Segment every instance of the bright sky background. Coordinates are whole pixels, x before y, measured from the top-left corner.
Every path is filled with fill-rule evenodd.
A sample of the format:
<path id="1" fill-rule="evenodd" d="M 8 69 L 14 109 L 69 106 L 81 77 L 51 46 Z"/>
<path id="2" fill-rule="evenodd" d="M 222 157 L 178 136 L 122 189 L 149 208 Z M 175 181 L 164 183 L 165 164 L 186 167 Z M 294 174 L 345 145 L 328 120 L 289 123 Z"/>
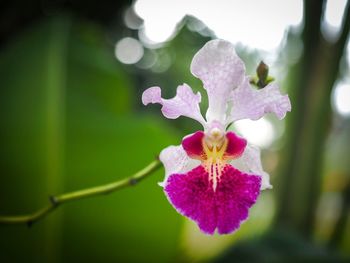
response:
<path id="1" fill-rule="evenodd" d="M 144 34 L 151 40 L 155 42 L 162 42 L 168 39 L 173 33 L 176 25 L 186 14 L 194 16 L 205 23 L 209 28 L 215 32 L 216 36 L 230 41 L 234 43 L 241 42 L 252 47 L 266 49 L 271 49 L 277 47 L 282 39 L 286 27 L 292 25 L 298 25 L 302 20 L 302 0 L 287 1 L 281 0 L 179 0 L 138 0 L 135 4 L 135 11 L 144 21 Z"/>

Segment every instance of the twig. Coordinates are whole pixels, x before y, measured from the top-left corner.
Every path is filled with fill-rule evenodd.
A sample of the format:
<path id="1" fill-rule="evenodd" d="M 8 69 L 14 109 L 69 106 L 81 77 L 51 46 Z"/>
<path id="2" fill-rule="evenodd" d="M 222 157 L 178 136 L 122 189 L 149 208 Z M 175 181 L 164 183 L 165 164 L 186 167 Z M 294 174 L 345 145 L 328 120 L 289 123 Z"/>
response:
<path id="1" fill-rule="evenodd" d="M 29 226 L 43 218 L 61 205 L 71 201 L 83 199 L 89 197 L 107 194 L 111 193 L 126 187 L 135 185 L 139 182 L 144 179 L 155 171 L 160 168 L 161 164 L 159 160 L 155 160 L 146 167 L 136 173 L 130 177 L 107 184 L 90 188 L 80 190 L 59 195 L 49 197 L 50 202 L 47 206 L 29 214 L 14 216 L 0 216 L 0 224 L 26 224 Z"/>

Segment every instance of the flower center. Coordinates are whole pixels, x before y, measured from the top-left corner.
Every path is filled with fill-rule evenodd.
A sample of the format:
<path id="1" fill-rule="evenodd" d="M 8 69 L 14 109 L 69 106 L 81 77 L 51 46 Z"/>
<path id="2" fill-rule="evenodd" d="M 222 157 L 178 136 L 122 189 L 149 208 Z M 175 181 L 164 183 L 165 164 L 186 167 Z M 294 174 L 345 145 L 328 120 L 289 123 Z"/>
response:
<path id="1" fill-rule="evenodd" d="M 218 134 L 217 131 L 213 131 L 210 136 L 205 136 L 203 142 L 203 149 L 206 156 L 206 160 L 202 161 L 209 175 L 209 179 L 212 183 L 213 189 L 215 192 L 217 185 L 218 181 L 219 181 L 224 167 L 226 163 L 226 161 L 224 157 L 226 150 L 228 142 L 227 138 L 221 134 Z"/>
<path id="2" fill-rule="evenodd" d="M 246 140 L 237 136 L 236 134 L 230 131 L 226 132 L 218 126 L 215 126 L 205 132 L 199 131 L 185 138 L 182 142 L 182 146 L 190 158 L 196 159 L 201 161 L 203 166 L 209 174 L 209 180 L 212 184 L 214 192 L 219 182 L 222 172 L 225 167 L 230 160 L 240 157 L 244 150 L 246 145 Z"/>

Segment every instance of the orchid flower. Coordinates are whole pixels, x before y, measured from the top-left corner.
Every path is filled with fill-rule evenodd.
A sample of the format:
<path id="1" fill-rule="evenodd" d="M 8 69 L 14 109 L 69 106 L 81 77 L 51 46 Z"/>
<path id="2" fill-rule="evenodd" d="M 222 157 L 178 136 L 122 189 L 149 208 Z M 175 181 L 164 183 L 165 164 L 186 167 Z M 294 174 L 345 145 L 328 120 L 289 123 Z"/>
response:
<path id="1" fill-rule="evenodd" d="M 186 84 L 178 86 L 175 97 L 170 99 L 161 98 L 161 89 L 157 87 L 152 87 L 144 91 L 142 98 L 143 104 L 158 103 L 162 105 L 161 111 L 166 118 L 175 119 L 181 116 L 192 118 L 202 124 L 204 129 L 184 137 L 180 146 L 168 146 L 160 154 L 160 159 L 164 166 L 166 175 L 164 180 L 161 184 L 169 201 L 179 213 L 195 221 L 203 232 L 207 234 L 213 234 L 216 229 L 219 234 L 228 234 L 239 228 L 240 224 L 247 219 L 249 208 L 256 202 L 261 190 L 272 188 L 269 181 L 269 175 L 263 170 L 260 158 L 260 149 L 252 145 L 248 145 L 246 140 L 231 131 L 227 131 L 228 126 L 237 120 L 246 119 L 257 120 L 267 113 L 274 113 L 279 119 L 283 119 L 291 107 L 288 95 L 282 95 L 277 85 L 273 83 L 259 90 L 250 85 L 249 78 L 245 74 L 245 67 L 243 61 L 238 57 L 232 44 L 223 40 L 210 40 L 195 55 L 191 64 L 191 73 L 202 81 L 208 96 L 209 106 L 204 119 L 200 111 L 201 94 L 193 92 L 191 88 Z"/>

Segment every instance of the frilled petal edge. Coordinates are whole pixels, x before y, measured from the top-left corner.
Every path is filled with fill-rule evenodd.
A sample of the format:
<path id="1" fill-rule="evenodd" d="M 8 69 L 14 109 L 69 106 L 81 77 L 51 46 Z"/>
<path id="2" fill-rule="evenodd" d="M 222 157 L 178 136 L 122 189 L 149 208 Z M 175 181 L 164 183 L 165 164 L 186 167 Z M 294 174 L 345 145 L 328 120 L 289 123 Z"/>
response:
<path id="1" fill-rule="evenodd" d="M 229 123 L 242 119 L 246 119 L 257 120 L 264 116 L 267 113 L 274 113 L 279 119 L 283 119 L 288 111 L 291 111 L 291 104 L 288 95 L 282 95 L 279 88 L 277 84 L 273 83 L 259 90 L 253 88 L 249 82 L 249 78 L 247 76 L 240 86 L 232 92 L 231 97 L 232 105 L 232 109 L 227 121 Z"/>
<path id="2" fill-rule="evenodd" d="M 153 87 L 149 88 L 143 92 L 142 97 L 142 101 L 144 105 L 151 103 L 158 103 L 162 105 L 162 112 L 165 117 L 171 119 L 175 119 L 181 116 L 185 116 L 196 120 L 205 126 L 205 121 L 200 111 L 199 104 L 201 101 L 201 95 L 199 92 L 194 94 L 191 88 L 186 84 L 178 86 L 175 97 L 170 99 L 163 99 L 161 96 L 161 91 L 160 87 Z"/>
<path id="3" fill-rule="evenodd" d="M 210 182 L 208 173 L 203 166 L 199 166 L 185 174 L 174 174 L 169 177 L 164 188 L 165 193 L 171 203 L 179 213 L 195 221 L 203 232 L 207 234 L 213 234 L 217 228 L 218 234 L 228 234 L 236 230 L 247 217 L 249 208 L 255 203 L 260 192 L 260 185 L 261 177 L 247 174 L 241 172 L 230 165 L 226 165 L 222 171 L 221 179 L 215 191 L 213 189 Z"/>

